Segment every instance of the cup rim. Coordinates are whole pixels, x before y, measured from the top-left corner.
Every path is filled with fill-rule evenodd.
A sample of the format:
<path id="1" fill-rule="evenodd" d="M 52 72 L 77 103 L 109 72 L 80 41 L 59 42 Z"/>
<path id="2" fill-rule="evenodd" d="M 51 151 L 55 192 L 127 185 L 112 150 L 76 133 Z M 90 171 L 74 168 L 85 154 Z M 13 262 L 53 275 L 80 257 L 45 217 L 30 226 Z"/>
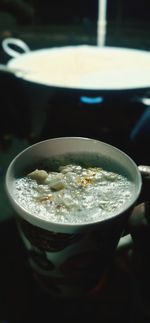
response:
<path id="1" fill-rule="evenodd" d="M 18 154 L 16 156 L 10 163 L 7 169 L 5 177 L 5 187 L 7 195 L 13 207 L 21 212 L 19 214 L 23 219 L 32 224 L 41 228 L 48 230 L 49 226 L 52 230 L 52 227 L 61 229 L 62 231 L 66 228 L 79 228 L 86 229 L 89 227 L 97 225 L 101 223 L 112 221 L 112 219 L 116 219 L 124 213 L 128 212 L 129 209 L 133 207 L 137 200 L 140 194 L 142 185 L 142 178 L 139 170 L 136 164 L 132 158 L 123 151 L 116 147 L 112 145 L 96 139 L 85 137 L 68 136 L 70 137 L 60 137 L 52 138 L 40 141 L 31 145 L 23 150 Z M 26 210 L 15 200 L 12 192 L 9 185 L 11 181 L 10 177 L 11 177 L 12 168 L 13 168 L 17 160 L 26 152 L 31 150 L 35 147 L 37 147 L 43 144 L 49 142 L 62 141 L 64 140 L 87 140 L 93 143 L 97 144 L 101 144 L 112 149 L 117 152 L 122 156 L 129 161 L 136 171 L 138 186 L 134 193 L 132 197 L 123 207 L 119 208 L 119 211 L 115 214 L 99 220 L 80 223 L 68 223 L 70 222 L 65 223 L 50 221 L 44 218 L 36 216 Z"/>

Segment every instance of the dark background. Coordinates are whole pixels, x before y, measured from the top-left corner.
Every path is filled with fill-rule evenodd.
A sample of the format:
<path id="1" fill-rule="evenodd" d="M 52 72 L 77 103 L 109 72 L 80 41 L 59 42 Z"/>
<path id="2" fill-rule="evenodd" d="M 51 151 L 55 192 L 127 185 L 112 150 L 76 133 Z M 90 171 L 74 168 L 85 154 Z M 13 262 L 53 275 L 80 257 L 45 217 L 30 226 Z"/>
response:
<path id="1" fill-rule="evenodd" d="M 0 0 L 0 38 L 12 36 L 18 37 L 26 41 L 33 48 L 37 48 L 45 46 L 49 46 L 67 44 L 76 44 L 81 43 L 96 44 L 98 11 L 98 1 L 82 0 L 76 0 L 72 1 L 66 0 L 27 0 Z M 150 39 L 149 35 L 150 31 L 150 1 L 148 0 L 139 1 L 133 0 L 107 0 L 107 30 L 106 45 L 112 45 L 146 49 L 150 49 Z M 1 61 L 3 57 L 1 53 Z"/>
<path id="2" fill-rule="evenodd" d="M 19 0 L 0 0 L 0 7 L 1 11 L 6 12 L 15 13 L 17 21 L 21 24 L 31 23 L 40 24 L 50 24 L 54 23 L 58 24 L 62 22 L 66 24 L 77 20 L 79 21 L 86 18 L 96 21 L 97 19 L 98 5 L 98 1 L 94 0 L 93 1 L 87 0 L 78 0 L 74 1 L 64 0 L 63 1 L 59 0 L 52 1 L 46 0 L 31 0 L 27 1 Z M 149 23 L 149 16 L 150 4 L 149 0 L 138 1 L 134 0 L 107 0 L 107 15 L 108 19 L 115 19 L 116 15 L 122 16 L 123 20 L 130 19 L 131 21 L 138 20 L 143 21 L 147 20 Z"/>

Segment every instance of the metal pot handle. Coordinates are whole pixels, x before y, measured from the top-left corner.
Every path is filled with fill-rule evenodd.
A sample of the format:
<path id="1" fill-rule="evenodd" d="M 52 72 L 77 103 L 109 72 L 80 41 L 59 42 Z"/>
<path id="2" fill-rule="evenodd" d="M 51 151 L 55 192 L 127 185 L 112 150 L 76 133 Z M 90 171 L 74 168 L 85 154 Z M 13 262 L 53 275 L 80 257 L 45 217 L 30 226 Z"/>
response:
<path id="1" fill-rule="evenodd" d="M 20 56 L 21 54 L 21 53 L 11 48 L 10 45 L 14 45 L 18 47 L 22 50 L 23 50 L 24 53 L 26 53 L 30 52 L 30 49 L 27 44 L 23 41 L 19 39 L 15 38 L 7 38 L 2 41 L 2 47 L 5 53 L 6 53 L 10 56 L 14 58 Z"/>

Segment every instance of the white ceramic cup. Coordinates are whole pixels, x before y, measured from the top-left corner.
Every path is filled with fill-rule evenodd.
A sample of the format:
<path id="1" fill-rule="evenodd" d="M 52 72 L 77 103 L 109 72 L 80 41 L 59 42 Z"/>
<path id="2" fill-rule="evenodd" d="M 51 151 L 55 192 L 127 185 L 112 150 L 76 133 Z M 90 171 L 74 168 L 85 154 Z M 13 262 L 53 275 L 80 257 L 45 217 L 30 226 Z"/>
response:
<path id="1" fill-rule="evenodd" d="M 15 212 L 17 222 L 19 230 L 28 252 L 29 259 L 34 277 L 44 289 L 48 291 L 50 295 L 58 297 L 80 297 L 88 295 L 93 291 L 100 280 L 103 280 L 113 258 L 119 241 L 121 237 L 128 219 L 137 201 L 141 191 L 142 183 L 140 171 L 132 159 L 119 149 L 100 141 L 92 139 L 76 137 L 63 137 L 59 138 L 49 139 L 35 144 L 24 150 L 15 157 L 9 166 L 6 175 L 6 190 L 10 201 Z M 92 223 L 68 224 L 56 223 L 37 217 L 19 204 L 15 197 L 14 190 L 14 179 L 25 174 L 27 170 L 32 170 L 48 160 L 54 160 L 61 164 L 62 160 L 68 163 L 73 161 L 81 163 L 85 162 L 92 166 L 99 166 L 109 170 L 124 174 L 134 183 L 134 190 L 131 198 L 114 216 Z"/>

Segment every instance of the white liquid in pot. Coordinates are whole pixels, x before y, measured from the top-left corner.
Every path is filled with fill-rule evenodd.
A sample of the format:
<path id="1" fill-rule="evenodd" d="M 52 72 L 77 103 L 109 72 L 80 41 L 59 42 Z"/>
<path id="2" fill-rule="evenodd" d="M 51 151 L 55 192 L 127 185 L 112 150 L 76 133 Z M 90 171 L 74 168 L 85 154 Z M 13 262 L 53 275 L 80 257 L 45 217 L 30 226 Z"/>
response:
<path id="1" fill-rule="evenodd" d="M 40 50 L 23 55 L 15 60 L 10 61 L 9 67 L 18 69 L 17 74 L 28 80 L 53 86 L 89 89 L 107 89 L 132 87 L 145 86 L 150 84 L 150 54 L 143 51 L 114 48 L 99 48 L 95 46 L 86 46 L 81 46 L 56 48 L 52 48 L 51 50 Z"/>

